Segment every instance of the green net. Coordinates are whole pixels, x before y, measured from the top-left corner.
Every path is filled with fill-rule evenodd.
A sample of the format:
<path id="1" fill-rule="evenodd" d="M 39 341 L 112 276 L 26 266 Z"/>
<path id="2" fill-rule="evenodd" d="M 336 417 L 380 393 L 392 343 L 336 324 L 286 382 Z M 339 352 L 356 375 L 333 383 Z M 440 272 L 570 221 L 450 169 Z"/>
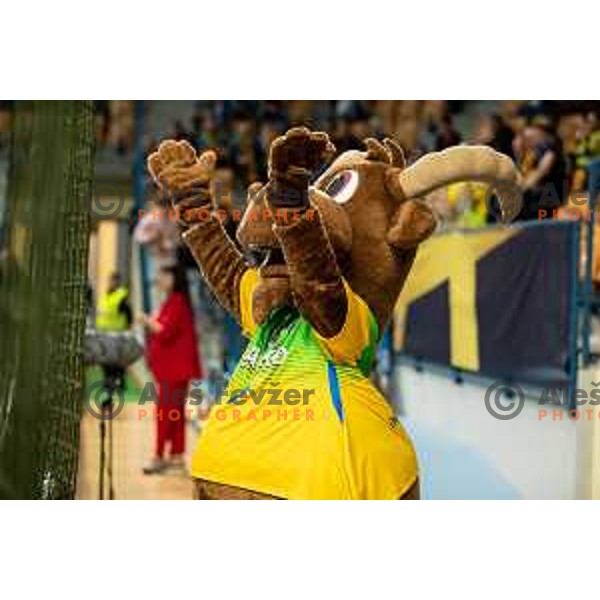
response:
<path id="1" fill-rule="evenodd" d="M 72 498 L 75 492 L 83 379 L 82 346 L 86 314 L 87 260 L 89 233 L 89 205 L 93 172 L 94 119 L 92 102 L 83 101 L 15 102 L 8 183 L 5 242 L 0 257 L 0 498 Z"/>

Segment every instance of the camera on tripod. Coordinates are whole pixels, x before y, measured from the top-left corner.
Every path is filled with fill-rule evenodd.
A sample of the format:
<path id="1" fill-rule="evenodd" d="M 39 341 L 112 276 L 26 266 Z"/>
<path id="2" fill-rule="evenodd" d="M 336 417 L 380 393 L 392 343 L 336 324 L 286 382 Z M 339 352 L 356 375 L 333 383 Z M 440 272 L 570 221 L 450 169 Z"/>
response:
<path id="1" fill-rule="evenodd" d="M 104 374 L 103 389 L 105 397 L 100 404 L 102 415 L 99 419 L 100 435 L 99 486 L 99 499 L 104 499 L 104 484 L 106 471 L 108 481 L 109 499 L 114 499 L 115 495 L 113 483 L 112 420 L 111 415 L 115 393 L 124 394 L 126 369 L 143 355 L 143 346 L 133 332 L 102 332 L 88 328 L 85 333 L 84 344 L 84 361 L 86 365 L 101 365 Z M 106 445 L 107 429 L 108 420 L 108 452 Z"/>

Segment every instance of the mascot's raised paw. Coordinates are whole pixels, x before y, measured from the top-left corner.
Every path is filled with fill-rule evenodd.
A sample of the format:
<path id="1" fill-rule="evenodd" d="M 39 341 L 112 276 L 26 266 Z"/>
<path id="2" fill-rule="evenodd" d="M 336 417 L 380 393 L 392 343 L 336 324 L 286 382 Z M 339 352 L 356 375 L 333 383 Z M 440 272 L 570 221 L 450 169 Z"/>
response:
<path id="1" fill-rule="evenodd" d="M 199 206 L 210 202 L 210 196 L 208 192 L 209 185 L 214 173 L 217 158 L 215 152 L 211 150 L 204 152 L 199 158 L 192 146 L 186 141 L 167 140 L 161 143 L 156 151 L 150 155 L 147 161 L 149 171 L 152 177 L 161 190 L 171 197 L 172 201 L 180 208 L 181 202 L 194 197 L 194 201 L 188 206 Z"/>
<path id="2" fill-rule="evenodd" d="M 325 132 L 312 132 L 305 127 L 296 127 L 291 129 L 284 135 L 276 139 L 271 146 L 269 157 L 269 203 L 278 206 L 301 206 L 308 204 L 308 186 L 310 179 L 322 164 L 334 155 L 336 149 Z"/>

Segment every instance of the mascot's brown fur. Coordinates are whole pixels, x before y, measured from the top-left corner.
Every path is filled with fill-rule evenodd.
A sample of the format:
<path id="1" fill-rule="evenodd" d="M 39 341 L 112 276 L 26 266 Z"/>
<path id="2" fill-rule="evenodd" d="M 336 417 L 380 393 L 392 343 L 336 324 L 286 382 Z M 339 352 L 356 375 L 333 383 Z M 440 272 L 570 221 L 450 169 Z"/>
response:
<path id="1" fill-rule="evenodd" d="M 366 152 L 349 151 L 339 156 L 311 186 L 311 178 L 323 162 L 333 156 L 335 150 L 326 134 L 297 126 L 275 141 L 270 148 L 268 183 L 250 185 L 246 210 L 236 234 L 242 250 L 254 253 L 261 263 L 252 304 L 253 318 L 258 323 L 263 322 L 275 307 L 293 303 L 318 334 L 324 338 L 333 338 L 343 326 L 348 308 L 344 281 L 368 305 L 382 332 L 391 316 L 394 306 L 413 263 L 418 245 L 434 231 L 437 219 L 422 198 L 435 189 L 460 180 L 514 181 L 516 174 L 511 160 L 487 147 L 457 147 L 428 155 L 406 168 L 402 150 L 393 140 L 365 139 Z M 217 157 L 209 150 L 198 158 L 189 143 L 164 141 L 148 161 L 149 170 L 156 182 L 169 196 L 186 230 L 183 237 L 196 259 L 206 279 L 221 303 L 240 319 L 239 290 L 241 278 L 249 267 L 243 255 L 225 233 L 219 218 L 210 215 L 212 204 L 210 188 Z M 196 493 L 198 498 L 267 498 L 272 496 L 220 483 L 196 480 Z M 403 497 L 418 498 L 418 487 L 416 483 Z"/>

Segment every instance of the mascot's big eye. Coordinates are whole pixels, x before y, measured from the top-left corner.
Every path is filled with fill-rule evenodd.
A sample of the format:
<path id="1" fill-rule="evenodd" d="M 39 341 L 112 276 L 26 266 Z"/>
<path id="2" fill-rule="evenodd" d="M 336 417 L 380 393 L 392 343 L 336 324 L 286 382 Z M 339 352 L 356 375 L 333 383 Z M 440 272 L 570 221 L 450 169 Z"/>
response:
<path id="1" fill-rule="evenodd" d="M 353 170 L 346 170 L 337 174 L 327 185 L 324 191 L 333 198 L 337 203 L 345 203 L 351 199 L 358 185 L 359 179 L 358 173 Z"/>

